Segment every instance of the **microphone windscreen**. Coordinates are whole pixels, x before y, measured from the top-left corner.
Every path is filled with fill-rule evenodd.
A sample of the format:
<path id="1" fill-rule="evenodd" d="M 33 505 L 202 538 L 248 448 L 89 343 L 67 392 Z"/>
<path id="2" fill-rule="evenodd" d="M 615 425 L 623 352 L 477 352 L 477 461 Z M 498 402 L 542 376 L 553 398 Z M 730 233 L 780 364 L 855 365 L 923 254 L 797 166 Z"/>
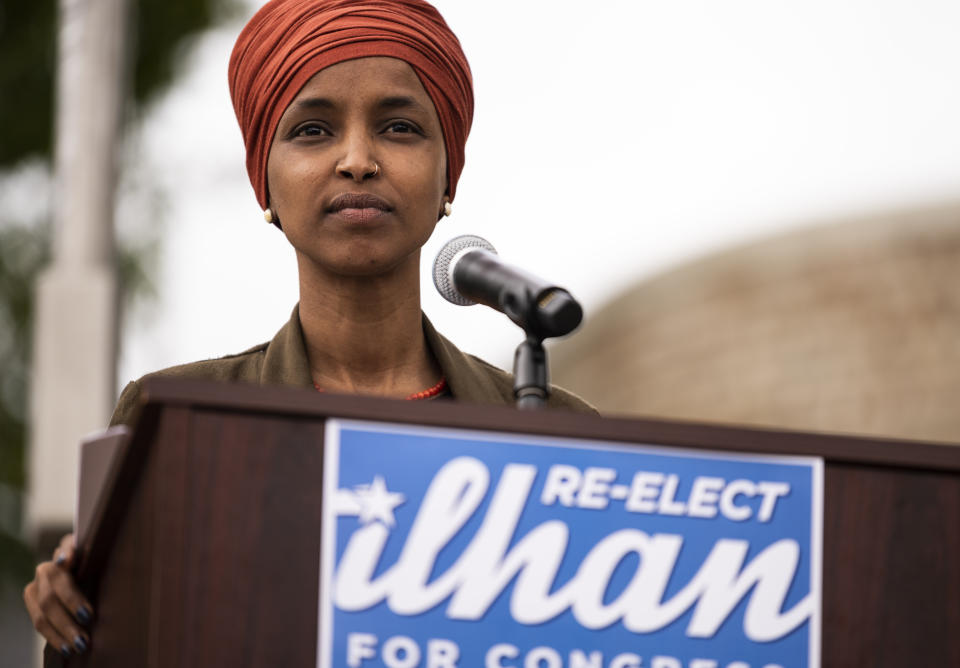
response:
<path id="1" fill-rule="evenodd" d="M 475 304 L 475 302 L 465 298 L 455 288 L 451 274 L 451 268 L 457 258 L 467 251 L 474 250 L 485 250 L 496 254 L 496 250 L 490 242 L 478 236 L 472 235 L 461 235 L 450 240 L 441 248 L 436 257 L 433 268 L 433 281 L 439 293 L 448 301 L 454 304 L 466 306 Z"/>

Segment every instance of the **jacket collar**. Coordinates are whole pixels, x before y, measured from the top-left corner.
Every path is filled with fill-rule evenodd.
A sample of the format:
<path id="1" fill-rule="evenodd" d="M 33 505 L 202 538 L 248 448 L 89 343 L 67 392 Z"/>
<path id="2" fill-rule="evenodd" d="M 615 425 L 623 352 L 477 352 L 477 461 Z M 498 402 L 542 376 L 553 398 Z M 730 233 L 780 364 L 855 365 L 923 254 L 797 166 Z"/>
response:
<path id="1" fill-rule="evenodd" d="M 429 346 L 437 360 L 446 379 L 452 395 L 456 400 L 475 403 L 497 403 L 505 400 L 508 403 L 512 402 L 512 387 L 509 396 L 504 397 L 502 388 L 495 383 L 491 374 L 483 362 L 464 353 L 447 339 L 437 332 L 425 315 L 423 315 L 423 330 Z"/>
<path id="2" fill-rule="evenodd" d="M 310 367 L 307 357 L 304 339 L 299 317 L 299 303 L 293 309 L 290 318 L 267 345 L 260 373 L 259 383 L 265 385 L 283 385 L 308 388 L 313 388 L 313 384 Z"/>
<path id="3" fill-rule="evenodd" d="M 423 329 L 428 345 L 438 362 L 452 395 L 458 400 L 479 403 L 488 403 L 502 399 L 503 392 L 484 369 L 481 362 L 463 353 L 447 339 L 438 333 L 425 315 L 422 316 Z M 290 318 L 266 347 L 265 355 L 260 372 L 259 383 L 266 385 L 281 385 L 314 388 L 297 304 L 293 310 Z M 505 399 L 511 401 L 512 396 Z"/>

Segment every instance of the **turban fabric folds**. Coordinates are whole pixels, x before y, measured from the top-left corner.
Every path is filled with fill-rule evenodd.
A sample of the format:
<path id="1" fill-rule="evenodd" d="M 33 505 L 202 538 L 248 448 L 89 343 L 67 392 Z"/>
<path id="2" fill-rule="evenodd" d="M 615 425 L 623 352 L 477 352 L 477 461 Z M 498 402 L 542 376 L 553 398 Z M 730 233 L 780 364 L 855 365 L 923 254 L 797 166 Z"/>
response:
<path id="1" fill-rule="evenodd" d="M 464 147 L 473 117 L 473 94 L 471 73 L 459 42 L 435 8 L 421 0 L 271 0 L 254 15 L 237 38 L 229 63 L 229 81 L 231 96 L 246 148 L 246 164 L 249 177 L 261 207 L 268 207 L 267 164 L 271 144 L 281 116 L 308 80 L 319 71 L 337 63 L 362 57 L 385 56 L 407 61 L 417 75 L 434 105 L 442 128 L 447 158 L 448 196 L 453 199 L 464 161 Z"/>

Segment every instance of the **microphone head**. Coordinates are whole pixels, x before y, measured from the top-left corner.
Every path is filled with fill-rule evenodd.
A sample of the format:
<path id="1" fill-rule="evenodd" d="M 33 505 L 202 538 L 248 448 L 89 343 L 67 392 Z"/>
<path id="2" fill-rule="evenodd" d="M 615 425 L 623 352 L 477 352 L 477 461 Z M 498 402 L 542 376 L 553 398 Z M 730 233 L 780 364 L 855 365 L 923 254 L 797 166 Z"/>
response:
<path id="1" fill-rule="evenodd" d="M 462 296 L 456 289 L 452 281 L 451 270 L 457 259 L 466 252 L 473 250 L 484 250 L 496 254 L 496 250 L 490 242 L 478 236 L 472 235 L 461 235 L 450 240 L 440 249 L 434 262 L 433 273 L 433 281 L 439 293 L 448 301 L 457 305 L 467 306 L 477 303 Z"/>

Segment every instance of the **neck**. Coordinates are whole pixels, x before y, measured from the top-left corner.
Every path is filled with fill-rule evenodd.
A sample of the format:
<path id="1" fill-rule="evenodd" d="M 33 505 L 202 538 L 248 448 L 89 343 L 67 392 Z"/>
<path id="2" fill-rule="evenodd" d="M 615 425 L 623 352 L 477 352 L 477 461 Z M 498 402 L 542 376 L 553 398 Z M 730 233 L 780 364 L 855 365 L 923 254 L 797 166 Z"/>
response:
<path id="1" fill-rule="evenodd" d="M 300 318 L 313 382 L 328 392 L 404 397 L 433 386 L 440 378 L 439 366 L 430 351 L 423 333 L 420 300 L 418 263 L 407 263 L 389 274 L 372 277 L 348 277 L 324 274 L 306 261 L 300 260 Z"/>

